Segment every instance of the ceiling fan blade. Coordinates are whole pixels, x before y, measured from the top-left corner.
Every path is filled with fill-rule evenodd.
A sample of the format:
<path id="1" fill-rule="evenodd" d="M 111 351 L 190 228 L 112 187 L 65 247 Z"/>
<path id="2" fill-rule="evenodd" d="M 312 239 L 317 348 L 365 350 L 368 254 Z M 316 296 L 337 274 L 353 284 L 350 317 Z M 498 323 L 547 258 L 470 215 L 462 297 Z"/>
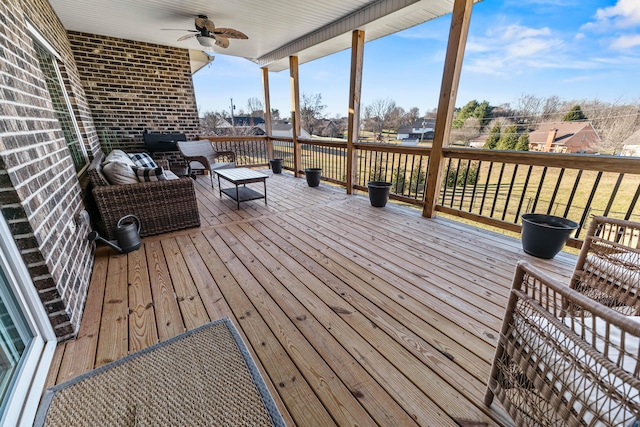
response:
<path id="1" fill-rule="evenodd" d="M 212 21 L 207 18 L 203 16 L 199 16 L 201 17 L 195 18 L 195 23 L 196 27 L 200 28 L 204 28 L 209 31 L 214 31 L 216 27 L 215 28 L 215 24 Z"/>
<path id="2" fill-rule="evenodd" d="M 225 38 L 240 39 L 248 39 L 248 36 L 247 36 L 243 33 L 237 30 L 230 28 L 217 28 L 213 30 L 210 31 L 216 35 L 216 37 L 221 36 Z"/>
<path id="3" fill-rule="evenodd" d="M 204 25 L 205 21 L 208 20 L 206 17 L 196 17 L 195 20 L 195 26 L 199 28 L 205 28 Z"/>
<path id="4" fill-rule="evenodd" d="M 194 34 L 190 34 L 186 35 L 183 36 L 178 39 L 177 40 L 177 41 L 181 41 L 186 40 L 190 38 L 196 37 L 199 33 L 200 32 L 195 32 Z"/>
<path id="5" fill-rule="evenodd" d="M 229 41 L 227 38 L 220 36 L 216 36 L 215 39 L 215 44 L 220 47 L 223 48 L 227 48 L 229 45 Z"/>

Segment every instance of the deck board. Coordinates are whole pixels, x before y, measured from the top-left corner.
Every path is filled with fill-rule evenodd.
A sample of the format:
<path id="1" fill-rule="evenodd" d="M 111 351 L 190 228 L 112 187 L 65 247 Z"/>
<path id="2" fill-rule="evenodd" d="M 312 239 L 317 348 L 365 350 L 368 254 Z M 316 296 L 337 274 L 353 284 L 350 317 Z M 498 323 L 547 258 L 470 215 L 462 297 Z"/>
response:
<path id="1" fill-rule="evenodd" d="M 516 260 L 525 259 L 559 279 L 567 281 L 576 257 L 564 253 L 552 260 L 539 260 L 523 253 L 520 240 L 443 218 L 424 219 L 416 208 L 391 204 L 384 209 L 372 208 L 362 195 L 346 195 L 344 190 L 324 183 L 314 189 L 289 174 L 273 175 L 268 170 L 266 206 L 262 199 L 243 203 L 238 211 L 235 201 L 219 197 L 217 182 L 213 190 L 207 177 L 195 180 L 202 226 L 198 228 L 144 238 L 141 250 L 122 256 L 105 247 L 97 251 L 87 304 L 78 339 L 60 344 L 47 383 L 59 382 L 215 319 L 228 316 L 238 329 L 289 426 L 372 425 L 395 426 L 428 425 L 513 425 L 501 406 L 484 407 L 483 398 Z"/>

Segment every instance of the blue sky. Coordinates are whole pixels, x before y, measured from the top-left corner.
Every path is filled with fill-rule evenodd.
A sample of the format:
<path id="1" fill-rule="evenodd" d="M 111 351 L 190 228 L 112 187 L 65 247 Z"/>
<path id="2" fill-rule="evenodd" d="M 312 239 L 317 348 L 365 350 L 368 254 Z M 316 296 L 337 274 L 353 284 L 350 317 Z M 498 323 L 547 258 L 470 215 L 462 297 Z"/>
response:
<path id="1" fill-rule="evenodd" d="M 457 101 L 459 107 L 473 99 L 486 100 L 495 105 L 514 101 L 523 94 L 534 94 L 541 97 L 556 95 L 564 99 L 597 99 L 610 102 L 640 101 L 640 0 L 484 0 L 474 6 Z M 366 44 L 364 57 L 362 105 L 366 106 L 376 99 L 389 98 L 405 109 L 417 106 L 422 113 L 437 106 L 450 19 L 449 15 Z M 197 103 L 201 112 L 229 109 L 231 97 L 237 109 L 246 107 L 248 97 L 262 99 L 261 73 L 258 66 L 244 59 L 217 54 L 214 63 L 194 76 Z M 329 116 L 347 115 L 350 55 L 349 49 L 300 66 L 300 93 L 321 94 Z M 271 99 L 272 106 L 288 117 L 290 109 L 289 76 L 286 70 L 278 73 L 270 73 Z"/>

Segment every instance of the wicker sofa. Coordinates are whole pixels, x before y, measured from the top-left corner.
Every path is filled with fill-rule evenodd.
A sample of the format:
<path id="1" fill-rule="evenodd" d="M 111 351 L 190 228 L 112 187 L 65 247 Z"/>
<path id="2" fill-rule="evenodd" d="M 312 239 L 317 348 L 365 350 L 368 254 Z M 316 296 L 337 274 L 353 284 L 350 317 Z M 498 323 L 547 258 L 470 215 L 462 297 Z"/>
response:
<path id="1" fill-rule="evenodd" d="M 105 154 L 101 153 L 94 158 L 89 167 L 88 174 L 92 187 L 91 191 L 100 217 L 98 223 L 101 232 L 109 239 L 115 239 L 114 230 L 119 219 L 128 214 L 134 214 L 141 220 L 140 236 L 146 236 L 155 235 L 182 229 L 201 226 L 193 180 L 185 177 L 174 180 L 147 182 L 119 185 L 111 185 L 102 172 L 102 162 Z M 164 161 L 157 161 L 158 165 L 168 170 L 168 163 Z"/>
<path id="2" fill-rule="evenodd" d="M 633 426 L 640 422 L 640 326 L 638 290 L 640 286 L 640 250 L 638 246 L 640 224 L 596 216 L 590 226 L 570 284 L 560 284 L 522 262 L 518 264 L 489 380 L 485 403 L 490 406 L 495 396 L 503 404 L 518 426 L 561 426 L 566 425 Z"/>

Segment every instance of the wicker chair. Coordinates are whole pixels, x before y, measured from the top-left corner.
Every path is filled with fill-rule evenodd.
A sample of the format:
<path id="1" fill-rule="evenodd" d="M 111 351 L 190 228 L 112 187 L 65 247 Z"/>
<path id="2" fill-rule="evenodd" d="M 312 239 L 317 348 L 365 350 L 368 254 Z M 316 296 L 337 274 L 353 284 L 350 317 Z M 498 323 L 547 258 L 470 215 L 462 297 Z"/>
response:
<path id="1" fill-rule="evenodd" d="M 114 230 L 119 219 L 128 214 L 134 214 L 141 220 L 140 236 L 154 235 L 187 228 L 200 226 L 200 220 L 193 181 L 189 178 L 182 178 L 174 180 L 137 183 L 122 185 L 110 185 L 101 172 L 101 165 L 104 156 L 101 152 L 91 163 L 88 169 L 88 173 L 92 186 L 92 194 L 95 201 L 100 218 L 98 224 L 101 232 L 109 239 L 115 239 Z M 167 170 L 169 164 L 165 161 L 156 161 L 159 165 Z"/>
<path id="2" fill-rule="evenodd" d="M 212 187 L 214 186 L 213 173 L 215 170 L 232 168 L 236 167 L 234 151 L 215 151 L 211 142 L 207 140 L 201 140 L 199 141 L 178 141 L 177 145 L 180 152 L 187 162 L 189 169 L 189 175 L 191 175 L 191 162 L 196 162 L 200 163 L 209 171 Z M 225 156 L 230 161 L 226 162 L 221 162 L 217 160 Z"/>
<path id="3" fill-rule="evenodd" d="M 587 233 L 570 286 L 589 297 L 624 314 L 636 316 L 640 315 L 640 223 L 609 218 L 598 216 L 593 218 Z"/>
<path id="4" fill-rule="evenodd" d="M 485 404 L 490 405 L 496 396 L 519 426 L 548 426 L 577 425 L 630 426 L 640 419 L 640 395 L 639 362 L 640 324 L 638 319 L 625 316 L 565 285 L 559 284 L 521 261 L 517 268 L 499 341 L 490 375 Z"/>

